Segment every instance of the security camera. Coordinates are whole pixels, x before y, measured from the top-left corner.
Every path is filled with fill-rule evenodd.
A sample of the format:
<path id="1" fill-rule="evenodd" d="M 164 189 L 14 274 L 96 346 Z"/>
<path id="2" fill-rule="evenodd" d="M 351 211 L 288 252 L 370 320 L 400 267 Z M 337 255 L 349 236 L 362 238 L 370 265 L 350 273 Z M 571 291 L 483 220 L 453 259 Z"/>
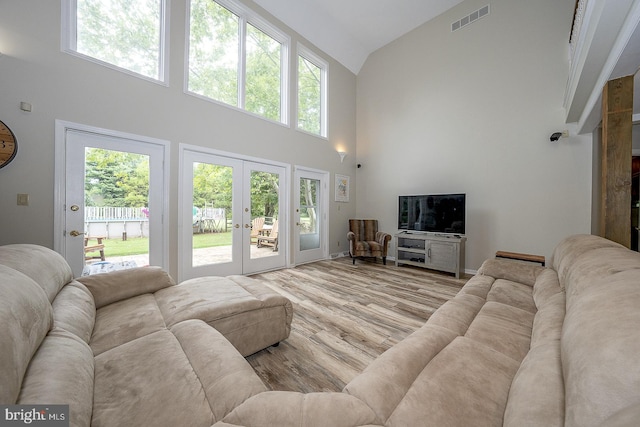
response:
<path id="1" fill-rule="evenodd" d="M 550 140 L 551 142 L 555 142 L 559 140 L 563 135 L 563 133 L 561 132 L 555 132 L 550 136 Z"/>

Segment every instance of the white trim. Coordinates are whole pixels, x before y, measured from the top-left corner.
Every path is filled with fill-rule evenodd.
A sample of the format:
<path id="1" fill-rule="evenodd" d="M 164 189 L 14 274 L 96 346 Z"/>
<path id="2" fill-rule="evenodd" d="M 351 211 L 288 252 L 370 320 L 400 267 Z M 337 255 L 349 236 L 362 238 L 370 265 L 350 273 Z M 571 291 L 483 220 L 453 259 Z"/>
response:
<path id="1" fill-rule="evenodd" d="M 640 1 L 635 1 L 622 26 L 606 60 L 596 83 L 581 115 L 578 122 L 578 126 L 579 132 L 590 132 L 594 130 L 601 118 L 601 109 L 602 89 L 612 77 L 612 73 L 616 66 L 640 20 Z M 589 125 L 589 118 L 592 117 L 594 111 L 599 113 L 597 123 Z M 591 128 L 584 129 L 587 125 Z"/>
<path id="2" fill-rule="evenodd" d="M 200 152 L 217 156 L 226 157 L 234 159 L 243 160 L 270 165 L 279 166 L 291 169 L 291 165 L 287 163 L 256 157 L 241 154 L 237 153 L 219 150 L 192 144 L 183 143 L 179 143 L 179 151 L 189 150 L 188 151 Z"/>
<path id="3" fill-rule="evenodd" d="M 54 250 L 63 255 L 66 250 L 64 236 L 59 231 L 63 230 L 65 219 L 65 201 L 66 197 L 65 182 L 65 174 L 67 167 L 65 158 L 66 144 L 66 135 L 68 131 L 76 131 L 114 138 L 126 139 L 159 146 L 163 153 L 163 165 L 161 191 L 163 195 L 161 230 L 162 238 L 162 265 L 165 269 L 169 269 L 169 216 L 170 208 L 169 199 L 170 177 L 170 141 L 92 126 L 55 119 L 55 143 L 54 152 L 55 156 L 54 177 Z"/>

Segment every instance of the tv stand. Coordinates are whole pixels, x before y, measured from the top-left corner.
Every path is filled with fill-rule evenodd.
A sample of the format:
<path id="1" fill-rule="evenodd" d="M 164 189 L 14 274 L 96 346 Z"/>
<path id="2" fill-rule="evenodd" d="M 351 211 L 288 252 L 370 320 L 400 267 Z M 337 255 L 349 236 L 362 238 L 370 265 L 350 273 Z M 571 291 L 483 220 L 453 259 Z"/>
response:
<path id="1" fill-rule="evenodd" d="M 403 264 L 453 273 L 457 279 L 464 271 L 465 247 L 466 237 L 455 235 L 448 235 L 432 233 L 418 233 L 402 232 L 395 235 L 396 240 L 395 259 L 396 266 Z"/>

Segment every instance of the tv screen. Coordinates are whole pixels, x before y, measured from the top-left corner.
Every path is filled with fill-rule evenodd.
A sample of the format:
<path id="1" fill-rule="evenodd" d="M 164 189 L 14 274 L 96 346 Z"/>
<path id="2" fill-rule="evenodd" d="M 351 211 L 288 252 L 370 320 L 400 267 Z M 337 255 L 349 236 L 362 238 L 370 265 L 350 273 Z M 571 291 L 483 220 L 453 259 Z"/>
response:
<path id="1" fill-rule="evenodd" d="M 465 234 L 465 194 L 443 194 L 439 195 L 425 195 L 399 196 L 398 228 L 402 230 L 456 234 Z"/>

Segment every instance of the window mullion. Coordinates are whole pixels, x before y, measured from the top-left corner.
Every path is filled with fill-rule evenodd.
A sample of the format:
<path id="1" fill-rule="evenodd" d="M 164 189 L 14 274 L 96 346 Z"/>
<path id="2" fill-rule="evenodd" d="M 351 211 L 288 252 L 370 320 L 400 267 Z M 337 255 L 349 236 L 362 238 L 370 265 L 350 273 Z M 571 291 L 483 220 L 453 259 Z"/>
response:
<path id="1" fill-rule="evenodd" d="M 238 92 L 238 107 L 244 109 L 245 109 L 246 97 L 246 47 L 247 25 L 247 21 L 244 16 L 240 16 L 239 23 L 239 49 Z"/>
<path id="2" fill-rule="evenodd" d="M 288 64 L 292 63 L 289 57 L 289 50 L 287 44 L 281 42 L 281 53 L 280 57 L 281 61 L 280 73 L 281 77 L 281 91 L 280 95 L 281 103 L 281 122 L 287 125 L 289 124 L 289 68 Z"/>

